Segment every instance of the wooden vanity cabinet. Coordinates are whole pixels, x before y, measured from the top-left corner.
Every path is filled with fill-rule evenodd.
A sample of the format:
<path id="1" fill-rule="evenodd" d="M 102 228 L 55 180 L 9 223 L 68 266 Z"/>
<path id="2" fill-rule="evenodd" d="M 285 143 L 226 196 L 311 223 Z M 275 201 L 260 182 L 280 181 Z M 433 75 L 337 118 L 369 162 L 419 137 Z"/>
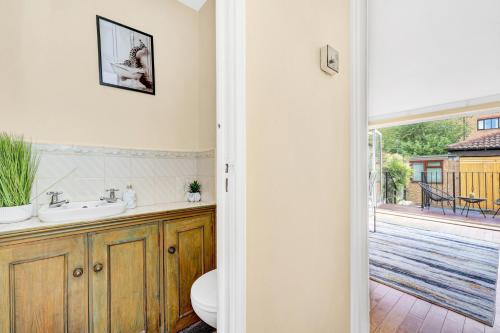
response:
<path id="1" fill-rule="evenodd" d="M 160 256 L 158 223 L 89 234 L 90 254 L 89 261 L 90 305 L 91 331 L 96 333 L 105 332 L 113 333 L 130 332 L 142 332 L 155 333 L 160 331 Z"/>
<path id="2" fill-rule="evenodd" d="M 41 333 L 87 332 L 88 309 L 87 296 L 87 288 L 86 241 L 85 234 L 64 238 L 57 238 L 24 244 L 11 245 L 0 247 L 0 333 Z"/>
<path id="3" fill-rule="evenodd" d="M 164 260 L 166 301 L 167 333 L 176 333 L 200 320 L 192 310 L 190 295 L 191 287 L 195 280 L 203 274 L 215 268 L 214 217 L 212 213 L 198 216 L 180 219 L 164 223 Z"/>
<path id="4" fill-rule="evenodd" d="M 191 307 L 190 292 L 193 282 L 200 276 L 215 267 L 215 206 L 197 208 L 69 225 L 55 226 L 0 235 L 0 333 L 171 333 L 178 332 L 199 320 Z"/>

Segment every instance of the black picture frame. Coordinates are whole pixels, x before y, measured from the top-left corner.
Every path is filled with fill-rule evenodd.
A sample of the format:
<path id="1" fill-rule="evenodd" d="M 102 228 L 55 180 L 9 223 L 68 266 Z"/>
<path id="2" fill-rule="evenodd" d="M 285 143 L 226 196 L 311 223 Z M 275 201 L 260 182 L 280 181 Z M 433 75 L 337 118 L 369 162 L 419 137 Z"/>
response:
<path id="1" fill-rule="evenodd" d="M 99 81 L 100 85 L 122 89 L 143 93 L 153 95 L 155 95 L 155 79 L 154 56 L 154 44 L 152 35 L 120 23 L 98 15 L 96 15 L 97 38 L 98 48 L 99 77 Z M 151 69 L 151 80 L 152 86 L 149 90 L 139 89 L 122 85 L 115 84 L 111 83 L 105 81 L 103 77 L 103 70 L 102 55 L 101 44 L 102 46 L 101 36 L 100 21 L 102 20 L 120 27 L 145 36 L 150 39 Z"/>

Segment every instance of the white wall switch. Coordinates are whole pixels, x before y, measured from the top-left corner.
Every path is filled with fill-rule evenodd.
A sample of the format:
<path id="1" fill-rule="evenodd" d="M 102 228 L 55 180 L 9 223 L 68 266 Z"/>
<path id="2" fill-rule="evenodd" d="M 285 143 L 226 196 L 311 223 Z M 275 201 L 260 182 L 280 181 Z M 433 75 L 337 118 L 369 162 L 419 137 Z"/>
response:
<path id="1" fill-rule="evenodd" d="M 321 48 L 321 56 L 320 54 L 321 62 L 321 69 L 325 72 L 331 75 L 337 74 L 339 71 L 339 52 L 329 45 L 327 45 Z"/>

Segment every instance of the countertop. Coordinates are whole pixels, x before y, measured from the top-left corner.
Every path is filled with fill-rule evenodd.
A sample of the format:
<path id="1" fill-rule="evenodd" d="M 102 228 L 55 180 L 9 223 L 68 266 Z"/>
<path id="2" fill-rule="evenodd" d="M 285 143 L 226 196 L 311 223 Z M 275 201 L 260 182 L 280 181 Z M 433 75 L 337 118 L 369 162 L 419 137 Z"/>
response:
<path id="1" fill-rule="evenodd" d="M 111 219 L 117 219 L 127 217 L 132 217 L 136 215 L 142 215 L 152 213 L 158 213 L 202 207 L 206 207 L 215 205 L 215 202 L 200 202 L 196 203 L 184 202 L 174 202 L 176 203 L 154 204 L 156 205 L 141 206 L 133 209 L 129 209 L 120 214 L 91 220 L 74 222 L 76 221 L 60 222 L 42 222 L 35 216 L 28 220 L 16 223 L 0 224 L 0 235 L 27 230 L 43 229 L 49 227 L 53 227 L 78 224 L 79 225 L 83 225 L 87 223 L 98 221 L 105 221 Z"/>

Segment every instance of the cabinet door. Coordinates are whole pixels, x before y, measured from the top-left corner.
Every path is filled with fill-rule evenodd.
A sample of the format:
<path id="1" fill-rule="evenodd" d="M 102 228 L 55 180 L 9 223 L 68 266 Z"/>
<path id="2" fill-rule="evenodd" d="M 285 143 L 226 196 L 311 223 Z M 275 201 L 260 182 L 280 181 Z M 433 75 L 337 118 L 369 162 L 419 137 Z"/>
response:
<path id="1" fill-rule="evenodd" d="M 90 254 L 91 326 L 94 333 L 120 333 L 159 332 L 160 322 L 159 258 L 159 232 L 157 223 L 103 232 L 90 235 L 91 249 Z"/>
<path id="2" fill-rule="evenodd" d="M 199 320 L 191 306 L 190 295 L 191 287 L 195 280 L 206 272 L 214 269 L 214 226 L 212 214 L 202 215 L 202 216 L 186 218 L 168 222 L 165 223 L 165 245 L 164 249 L 165 263 L 165 269 L 167 325 L 167 329 L 169 333 L 175 333 L 182 329 Z"/>
<path id="3" fill-rule="evenodd" d="M 86 255 L 86 240 L 83 235 L 69 238 L 62 238 L 30 243 L 0 247 L 0 333 L 44 333 L 87 332 L 87 318 L 88 309 Z"/>

